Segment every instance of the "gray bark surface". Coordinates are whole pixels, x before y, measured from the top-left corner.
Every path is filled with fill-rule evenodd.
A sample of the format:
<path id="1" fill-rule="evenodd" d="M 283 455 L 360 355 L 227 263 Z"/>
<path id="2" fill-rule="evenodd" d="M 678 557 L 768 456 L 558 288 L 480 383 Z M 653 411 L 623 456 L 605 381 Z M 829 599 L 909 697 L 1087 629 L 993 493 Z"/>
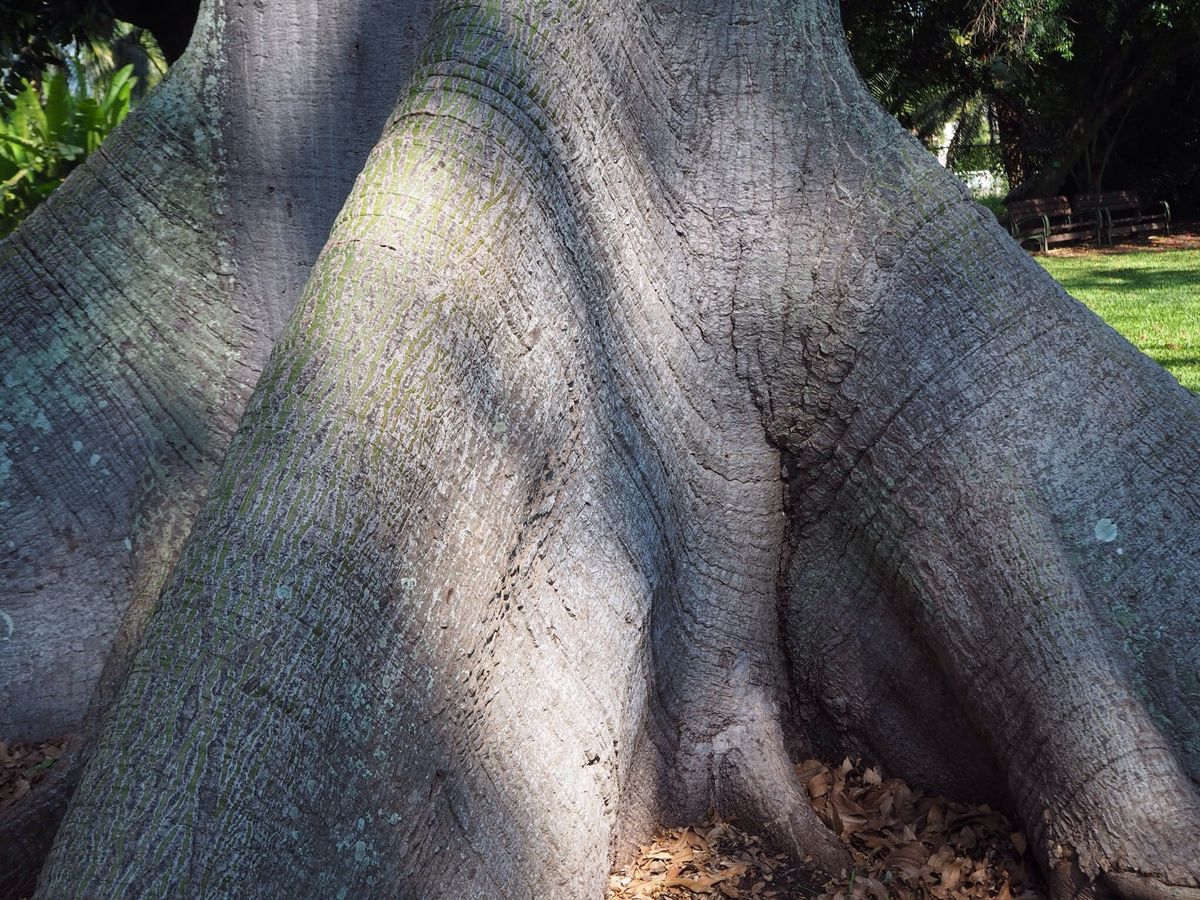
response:
<path id="1" fill-rule="evenodd" d="M 43 208 L 0 246 L 0 292 L 4 297 L 0 360 L 6 386 L 0 412 L 0 498 L 3 556 L 0 571 L 0 733 L 8 739 L 42 739 L 77 727 L 131 598 L 155 599 L 283 322 L 406 76 L 414 42 L 426 29 L 428 11 L 365 0 L 300 4 L 207 4 L 190 51 L 156 92 Z"/>
<path id="2" fill-rule="evenodd" d="M 1200 572 L 1200 404 L 1056 286 L 868 96 L 847 58 L 832 2 L 442 3 L 400 101 L 353 187 L 272 353 L 137 650 L 44 871 L 38 895 L 598 897 L 614 851 L 658 825 L 693 820 L 716 808 L 835 869 L 842 853 L 815 817 L 789 763 L 800 751 L 858 749 L 914 781 L 1015 810 L 1058 896 L 1200 897 L 1195 592 Z M 281 289 L 325 235 L 276 219 L 243 235 L 235 283 L 259 298 Z M 229 209 L 271 208 L 272 157 L 250 153 Z M 285 146 L 299 123 L 240 100 L 232 106 Z M 238 60 L 263 54 L 253 13 L 230 8 Z"/>
<path id="3" fill-rule="evenodd" d="M 71 731 L 80 734 L 44 789 L 0 817 L 0 896 L 26 897 L 88 754 L 95 727 L 121 686 L 129 659 L 265 361 L 337 213 L 396 100 L 430 16 L 426 5 L 364 0 L 255 5 L 232 2 L 205 4 L 190 51 L 173 67 L 162 87 L 0 248 L 0 367 L 5 377 L 0 409 L 0 732 L 6 740 L 37 740 Z"/>

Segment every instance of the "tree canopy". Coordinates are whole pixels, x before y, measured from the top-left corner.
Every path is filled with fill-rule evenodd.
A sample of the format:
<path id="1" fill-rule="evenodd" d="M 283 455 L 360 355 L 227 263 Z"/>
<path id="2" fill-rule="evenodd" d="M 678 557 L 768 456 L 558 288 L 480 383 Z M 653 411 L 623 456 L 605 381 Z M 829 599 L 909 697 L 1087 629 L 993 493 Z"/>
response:
<path id="1" fill-rule="evenodd" d="M 1003 168 L 1019 196 L 1143 185 L 1191 202 L 1195 201 L 1200 97 L 1196 89 L 1197 61 L 1200 56 L 1200 4 L 1192 0 L 1147 3 L 1136 0 L 991 0 L 970 3 L 948 0 L 867 2 L 844 0 L 843 17 L 855 61 L 876 98 L 907 127 L 929 142 L 948 119 L 964 120 L 955 140 L 970 141 L 980 115 L 990 115 L 1003 153 Z"/>
<path id="2" fill-rule="evenodd" d="M 82 47 L 113 42 L 121 37 L 120 23 L 126 22 L 152 33 L 167 62 L 174 62 L 188 45 L 199 4 L 198 0 L 166 0 L 159 2 L 144 0 L 7 0 L 0 7 L 0 88 L 14 96 L 23 90 L 22 80 L 36 79 L 48 65 L 63 62 L 65 47 Z M 128 49 L 136 45 L 136 36 Z M 122 64 L 134 62 L 127 58 Z"/>

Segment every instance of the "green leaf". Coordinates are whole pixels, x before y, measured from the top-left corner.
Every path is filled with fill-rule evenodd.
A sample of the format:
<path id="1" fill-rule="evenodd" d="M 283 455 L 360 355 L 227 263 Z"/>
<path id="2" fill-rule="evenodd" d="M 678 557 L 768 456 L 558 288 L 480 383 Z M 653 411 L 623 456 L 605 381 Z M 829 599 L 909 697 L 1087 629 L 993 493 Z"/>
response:
<path id="1" fill-rule="evenodd" d="M 72 101 L 66 73 L 56 68 L 43 83 L 45 95 L 43 106 L 49 135 L 62 135 L 71 127 Z"/>
<path id="2" fill-rule="evenodd" d="M 60 156 L 68 160 L 76 160 L 85 154 L 85 148 L 76 145 L 59 142 L 55 142 L 54 146 Z"/>
<path id="3" fill-rule="evenodd" d="M 0 141 L 6 142 L 23 148 L 34 153 L 39 154 L 43 152 L 43 146 L 37 143 L 10 133 L 0 133 Z"/>
<path id="4" fill-rule="evenodd" d="M 136 79 L 133 75 L 133 65 L 126 65 L 115 73 L 102 102 L 101 106 L 105 111 L 121 109 L 122 105 L 127 112 L 129 102 Z"/>
<path id="5" fill-rule="evenodd" d="M 0 109 L 0 236 L 11 230 L 19 220 L 54 190 L 63 179 L 88 153 L 93 152 L 128 113 L 137 81 L 132 66 L 126 66 L 107 77 L 102 70 L 90 71 L 77 60 L 67 59 L 65 66 L 49 66 L 42 75 L 40 88 L 26 79 L 7 110 Z"/>

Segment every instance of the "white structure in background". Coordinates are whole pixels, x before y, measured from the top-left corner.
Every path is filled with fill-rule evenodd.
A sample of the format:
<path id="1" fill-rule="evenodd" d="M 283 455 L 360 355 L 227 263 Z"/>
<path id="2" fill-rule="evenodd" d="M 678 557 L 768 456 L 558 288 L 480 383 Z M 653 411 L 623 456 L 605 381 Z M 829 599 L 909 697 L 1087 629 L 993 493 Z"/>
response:
<path id="1" fill-rule="evenodd" d="M 1006 194 L 1009 189 L 1006 177 L 989 170 L 974 171 L 957 173 L 967 186 L 974 196 L 993 196 Z"/>
<path id="2" fill-rule="evenodd" d="M 952 142 L 957 129 L 957 120 L 945 123 L 943 130 L 943 139 L 940 147 L 938 148 L 937 155 L 939 162 L 943 167 L 947 167 L 948 163 L 948 156 L 949 148 Z"/>
<path id="3" fill-rule="evenodd" d="M 974 196 L 992 196 L 1007 193 L 1009 188 L 1006 179 L 1001 175 L 989 170 L 977 170 L 956 173 L 965 183 Z M 953 120 L 944 126 L 942 144 L 937 151 L 937 159 L 946 168 L 948 161 L 948 153 L 950 145 L 954 137 L 958 122 Z"/>

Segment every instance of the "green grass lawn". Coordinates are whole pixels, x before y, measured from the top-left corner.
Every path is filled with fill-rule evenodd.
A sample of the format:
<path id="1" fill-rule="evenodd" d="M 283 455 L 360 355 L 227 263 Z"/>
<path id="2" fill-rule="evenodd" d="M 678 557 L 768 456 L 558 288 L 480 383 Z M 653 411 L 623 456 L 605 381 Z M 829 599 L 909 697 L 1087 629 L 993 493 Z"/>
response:
<path id="1" fill-rule="evenodd" d="M 1136 252 L 1120 254 L 1091 254 L 1080 256 L 1039 256 L 1038 260 L 1071 294 L 1084 302 L 1132 343 L 1167 369 L 1188 389 L 1200 393 L 1200 249 L 1160 252 Z"/>

